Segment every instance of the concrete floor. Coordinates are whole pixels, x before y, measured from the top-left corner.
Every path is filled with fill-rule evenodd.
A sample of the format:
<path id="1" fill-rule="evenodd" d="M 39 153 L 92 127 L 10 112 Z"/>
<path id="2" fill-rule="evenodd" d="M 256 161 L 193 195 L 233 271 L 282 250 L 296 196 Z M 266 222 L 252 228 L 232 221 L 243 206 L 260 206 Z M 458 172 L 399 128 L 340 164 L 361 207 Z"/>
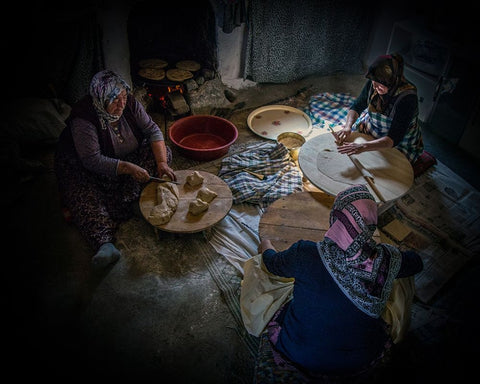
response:
<path id="1" fill-rule="evenodd" d="M 100 275 L 91 271 L 89 262 L 93 253 L 73 226 L 67 223 L 62 216 L 53 172 L 49 169 L 26 180 L 20 187 L 14 202 L 6 208 L 8 221 L 6 241 L 12 246 L 3 254 L 7 264 L 3 269 L 5 287 L 7 292 L 7 310 L 2 311 L 7 324 L 4 328 L 8 343 L 4 345 L 7 361 L 17 380 L 28 377 L 37 379 L 68 380 L 99 378 L 115 379 L 122 378 L 168 380 L 173 383 L 252 383 L 254 360 L 232 325 L 231 315 L 202 258 L 189 252 L 191 241 L 201 239 L 202 234 L 186 235 L 157 233 L 141 218 L 135 217 L 119 229 L 120 245 L 124 258 Z M 363 84 L 363 76 L 312 77 L 289 85 L 267 85 L 233 92 L 236 100 L 212 105 L 199 105 L 196 114 L 222 109 L 228 111 L 241 105 L 244 111 L 300 94 L 306 101 L 311 94 L 322 92 L 347 92 L 356 95 Z M 425 141 L 429 151 L 477 188 L 478 163 L 443 142 L 427 126 Z M 416 338 L 405 345 L 404 356 L 409 364 L 422 353 Z M 239 114 L 242 121 L 235 122 L 240 131 L 239 142 L 247 142 L 256 138 L 246 125 L 246 115 Z M 51 167 L 53 148 L 39 150 L 38 158 Z M 177 159 L 177 170 L 192 163 L 184 159 Z M 442 359 L 423 360 L 427 365 L 436 363 Z M 417 366 L 415 372 L 423 370 Z"/>

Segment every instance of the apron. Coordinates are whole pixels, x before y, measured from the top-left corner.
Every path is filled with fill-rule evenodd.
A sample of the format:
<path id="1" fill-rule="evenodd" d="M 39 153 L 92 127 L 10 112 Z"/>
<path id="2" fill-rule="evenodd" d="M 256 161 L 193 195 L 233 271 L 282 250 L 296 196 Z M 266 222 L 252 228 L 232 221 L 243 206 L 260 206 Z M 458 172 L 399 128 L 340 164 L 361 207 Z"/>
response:
<path id="1" fill-rule="evenodd" d="M 393 121 L 398 103 L 402 98 L 410 94 L 416 94 L 416 90 L 411 88 L 406 90 L 399 90 L 393 106 L 389 114 L 387 115 L 373 111 L 369 108 L 362 113 L 352 127 L 352 130 L 357 130 L 362 133 L 368 134 L 377 139 L 388 135 Z M 418 126 L 418 111 L 412 119 L 405 135 L 401 142 L 395 147 L 405 155 L 412 164 L 423 151 L 423 144 L 419 127 Z"/>

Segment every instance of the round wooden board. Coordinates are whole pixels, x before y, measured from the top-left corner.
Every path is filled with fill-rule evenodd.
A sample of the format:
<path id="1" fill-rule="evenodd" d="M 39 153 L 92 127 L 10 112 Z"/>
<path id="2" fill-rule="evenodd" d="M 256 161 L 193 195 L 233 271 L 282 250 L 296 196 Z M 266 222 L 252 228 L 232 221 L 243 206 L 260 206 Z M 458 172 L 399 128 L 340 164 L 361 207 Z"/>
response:
<path id="1" fill-rule="evenodd" d="M 203 171 L 197 171 L 205 178 L 201 185 L 193 187 L 186 183 L 186 177 L 194 172 L 193 170 L 179 170 L 175 172 L 177 179 L 181 184 L 177 185 L 180 196 L 178 206 L 176 211 L 168 223 L 155 227 L 167 232 L 180 233 L 195 233 L 206 229 L 214 225 L 223 219 L 231 209 L 233 200 L 231 191 L 227 184 L 217 176 L 211 173 Z M 206 187 L 217 193 L 217 197 L 211 202 L 208 210 L 196 216 L 189 213 L 189 203 L 196 199 L 198 191 L 201 187 Z M 147 221 L 152 208 L 156 205 L 156 188 L 159 184 L 155 182 L 150 182 L 144 189 L 141 194 L 139 203 L 142 214 Z"/>
<path id="2" fill-rule="evenodd" d="M 307 141 L 300 149 L 298 163 L 305 177 L 318 188 L 334 196 L 350 186 L 356 184 L 366 184 L 377 202 L 381 201 L 375 192 L 368 184 L 349 156 L 338 153 L 333 135 L 329 133 L 317 136 Z M 385 202 L 395 200 L 407 193 L 413 183 L 414 176 L 412 166 L 406 157 L 398 150 L 394 148 L 364 152 L 354 156 L 361 164 L 367 170 L 374 176 L 375 185 Z M 373 137 L 353 131 L 348 141 L 370 141 Z"/>
<path id="3" fill-rule="evenodd" d="M 325 233 L 330 228 L 329 221 L 330 213 L 335 197 L 322 192 L 298 192 L 279 199 L 272 203 L 266 210 L 262 216 L 259 223 L 259 229 L 260 237 L 270 239 L 277 251 L 282 251 L 287 249 L 298 240 L 309 240 L 317 242 L 323 240 Z M 378 228 L 374 234 L 374 239 L 380 243 L 380 234 Z"/>

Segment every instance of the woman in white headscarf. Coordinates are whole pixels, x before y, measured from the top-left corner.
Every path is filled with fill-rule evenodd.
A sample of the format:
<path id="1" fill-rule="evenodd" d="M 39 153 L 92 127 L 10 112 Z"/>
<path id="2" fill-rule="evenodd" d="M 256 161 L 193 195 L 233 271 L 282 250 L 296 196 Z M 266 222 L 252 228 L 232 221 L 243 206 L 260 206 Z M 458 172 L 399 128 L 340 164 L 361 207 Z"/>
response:
<path id="1" fill-rule="evenodd" d="M 166 146 L 162 132 L 143 107 L 130 93 L 130 86 L 119 76 L 108 69 L 94 75 L 90 85 L 90 93 L 73 106 L 70 117 L 66 121 L 67 125 L 61 135 L 55 157 L 55 167 L 61 199 L 64 207 L 70 211 L 72 219 L 82 234 L 96 252 L 92 259 L 92 265 L 96 268 L 102 268 L 117 261 L 121 254 L 114 244 L 116 229 L 119 223 L 129 218 L 133 213 L 132 203 L 137 202 L 145 182 L 149 181 L 150 176 L 167 176 L 172 180 L 176 180 L 175 172 L 169 167 L 172 157 L 170 148 Z"/>

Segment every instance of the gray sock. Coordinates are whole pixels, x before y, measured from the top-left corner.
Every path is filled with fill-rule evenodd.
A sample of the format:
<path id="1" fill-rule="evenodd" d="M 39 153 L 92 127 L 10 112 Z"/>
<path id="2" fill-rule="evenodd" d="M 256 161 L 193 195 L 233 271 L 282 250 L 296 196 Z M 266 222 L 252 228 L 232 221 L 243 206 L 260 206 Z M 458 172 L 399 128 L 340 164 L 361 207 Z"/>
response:
<path id="1" fill-rule="evenodd" d="M 96 254 L 93 257 L 91 261 L 93 268 L 100 269 L 104 268 L 110 264 L 114 263 L 120 259 L 121 253 L 112 243 L 103 243 L 100 247 Z"/>

